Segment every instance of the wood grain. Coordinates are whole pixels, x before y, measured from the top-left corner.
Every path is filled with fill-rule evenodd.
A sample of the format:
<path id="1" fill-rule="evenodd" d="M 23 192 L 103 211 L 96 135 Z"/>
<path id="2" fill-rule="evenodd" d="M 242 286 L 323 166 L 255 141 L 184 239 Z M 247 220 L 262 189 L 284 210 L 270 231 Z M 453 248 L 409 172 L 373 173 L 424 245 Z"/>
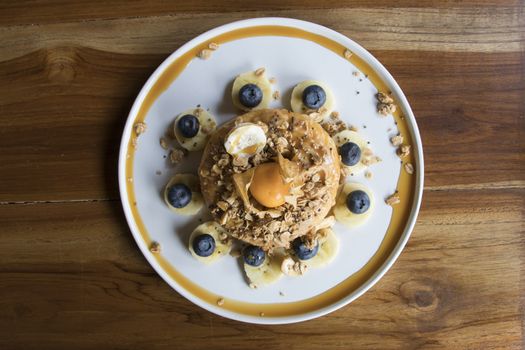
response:
<path id="1" fill-rule="evenodd" d="M 372 8 L 309 10 L 293 10 L 224 13 L 183 14 L 183 15 L 100 20 L 86 22 L 71 22 L 41 25 L 0 27 L 0 34 L 4 40 L 2 44 L 11 49 L 0 51 L 0 60 L 11 59 L 44 48 L 82 46 L 109 52 L 133 54 L 170 53 L 187 41 L 207 30 L 232 21 L 252 17 L 276 16 L 297 18 L 311 21 L 327 26 L 352 38 L 370 50 L 403 50 L 477 52 L 520 52 L 525 44 L 525 18 L 521 8 L 506 7 L 504 8 L 456 8 L 444 9 L 422 8 Z M 130 39 L 122 40 L 123 36 Z"/>
<path id="2" fill-rule="evenodd" d="M 83 48 L 56 48 L 37 52 L 20 58 L 0 63 L 0 77 L 12 83 L 0 87 L 0 97 L 6 102 L 2 105 L 4 128 L 0 129 L 0 146 L 2 161 L 0 165 L 0 201 L 9 202 L 37 200 L 104 199 L 117 199 L 116 178 L 116 162 L 121 133 L 129 109 L 138 91 L 148 76 L 164 56 L 123 55 Z M 373 51 L 397 79 L 410 101 L 420 127 L 426 156 L 426 188 L 471 184 L 496 185 L 523 185 L 523 143 L 517 142 L 524 120 L 519 116 L 525 109 L 523 104 L 524 78 L 517 73 L 523 61 L 520 53 L 440 53 L 420 51 Z"/>
<path id="3" fill-rule="evenodd" d="M 522 0 L 490 1 L 473 0 L 387 1 L 266 1 L 238 0 L 175 2 L 157 1 L 28 1 L 3 1 L 0 10 L 0 238 L 0 349 L 198 349 L 203 348 L 246 349 L 250 348 L 283 349 L 525 349 L 525 278 L 524 200 L 525 196 L 525 6 Z M 166 56 L 189 39 L 220 24 L 246 17 L 281 16 L 310 20 L 333 28 L 363 44 L 384 64 L 400 84 L 414 109 L 424 144 L 426 172 L 424 202 L 414 233 L 398 261 L 380 282 L 351 305 L 322 318 L 300 324 L 281 326 L 247 325 L 215 316 L 197 307 L 176 293 L 156 275 L 137 249 L 122 214 L 116 183 L 116 162 L 122 128 L 133 101 L 146 79 Z"/>
<path id="4" fill-rule="evenodd" d="M 0 247 L 3 253 L 0 259 L 0 333 L 10 330 L 10 337 L 0 337 L 0 348 L 30 348 L 37 344 L 41 348 L 89 348 L 105 346 L 115 348 L 166 348 L 175 344 L 181 349 L 191 349 L 211 341 L 216 348 L 245 349 L 251 345 L 264 343 L 270 348 L 288 348 L 307 338 L 311 349 L 347 349 L 353 346 L 388 349 L 437 348 L 490 348 L 520 348 L 521 333 L 519 299 L 523 289 L 520 285 L 520 264 L 508 264 L 523 257 L 524 236 L 516 234 L 522 226 L 523 190 L 428 191 L 415 232 L 405 251 L 393 268 L 372 290 L 349 306 L 321 319 L 290 326 L 254 326 L 226 320 L 199 309 L 171 290 L 151 269 L 136 247 L 120 213 L 120 204 L 115 201 L 13 205 L 4 206 L 0 212 L 4 232 Z"/>
<path id="5" fill-rule="evenodd" d="M 423 1 L 405 0 L 398 0 L 394 2 L 387 0 L 377 0 L 373 1 L 361 0 L 348 1 L 332 0 L 319 1 L 315 0 L 269 0 L 265 1 L 253 0 L 229 0 L 217 1 L 195 0 L 190 2 L 178 0 L 174 1 L 153 0 L 147 1 L 132 1 L 120 0 L 112 1 L 109 7 L 105 1 L 97 0 L 82 0 L 78 1 L 56 0 L 50 1 L 18 0 L 8 0 L 3 2 L 0 8 L 0 24 L 13 25 L 80 21 L 129 17 L 157 16 L 183 14 L 220 13 L 230 13 L 259 11 L 254 15 L 257 15 L 263 11 L 272 12 L 287 10 L 320 10 L 354 8 L 399 8 L 408 7 L 445 9 L 455 7 L 471 8 L 475 9 L 504 7 L 509 8 L 519 8 L 523 3 L 519 0 L 507 0 L 495 2 L 491 1 L 475 0 L 456 1 L 452 0 L 427 0 Z"/>

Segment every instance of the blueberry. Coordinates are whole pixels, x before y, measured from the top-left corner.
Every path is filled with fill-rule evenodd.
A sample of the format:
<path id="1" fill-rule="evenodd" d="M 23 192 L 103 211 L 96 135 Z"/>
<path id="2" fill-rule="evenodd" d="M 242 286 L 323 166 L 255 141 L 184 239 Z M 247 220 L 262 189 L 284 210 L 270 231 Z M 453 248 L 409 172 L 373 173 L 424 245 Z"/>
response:
<path id="1" fill-rule="evenodd" d="M 252 266 L 256 267 L 261 265 L 264 261 L 266 256 L 264 251 L 259 247 L 251 245 L 243 249 L 243 255 L 245 263 L 251 266 Z"/>
<path id="2" fill-rule="evenodd" d="M 369 209 L 370 205 L 370 201 L 369 197 L 366 192 L 361 190 L 357 190 L 348 194 L 346 202 L 347 208 L 353 213 L 357 214 L 361 214 L 365 212 Z"/>
<path id="3" fill-rule="evenodd" d="M 207 257 L 213 254 L 213 253 L 215 249 L 215 241 L 213 237 L 211 235 L 207 234 L 203 234 L 198 236 L 197 236 L 193 239 L 192 246 L 194 251 L 198 256 L 203 257 Z"/>
<path id="4" fill-rule="evenodd" d="M 190 189 L 186 185 L 182 184 L 175 184 L 168 188 L 167 193 L 167 199 L 171 206 L 178 208 L 182 208 L 188 205 L 191 201 L 192 197 L 192 193 Z"/>
<path id="5" fill-rule="evenodd" d="M 194 116 L 189 114 L 181 117 L 178 121 L 177 126 L 180 132 L 183 136 L 187 138 L 191 138 L 195 136 L 198 133 L 200 126 L 199 120 Z"/>
<path id="6" fill-rule="evenodd" d="M 257 85 L 253 84 L 247 84 L 242 86 L 239 92 L 239 100 L 242 105 L 246 107 L 251 108 L 259 105 L 263 97 L 263 93 L 261 89 Z"/>
<path id="7" fill-rule="evenodd" d="M 303 103 L 307 108 L 314 109 L 318 109 L 324 105 L 326 101 L 326 94 L 323 88 L 317 85 L 311 85 L 303 90 L 302 99 Z"/>
<path id="8" fill-rule="evenodd" d="M 292 242 L 292 246 L 295 252 L 295 253 L 300 260 L 307 260 L 313 258 L 318 252 L 319 248 L 319 244 L 317 243 L 315 247 L 313 249 L 309 249 L 301 238 L 302 237 L 298 237 Z"/>
<path id="9" fill-rule="evenodd" d="M 361 151 L 360 147 L 356 144 L 352 142 L 347 142 L 341 146 L 339 150 L 339 154 L 341 155 L 342 161 L 345 165 L 350 166 L 356 165 L 360 160 L 361 156 Z"/>

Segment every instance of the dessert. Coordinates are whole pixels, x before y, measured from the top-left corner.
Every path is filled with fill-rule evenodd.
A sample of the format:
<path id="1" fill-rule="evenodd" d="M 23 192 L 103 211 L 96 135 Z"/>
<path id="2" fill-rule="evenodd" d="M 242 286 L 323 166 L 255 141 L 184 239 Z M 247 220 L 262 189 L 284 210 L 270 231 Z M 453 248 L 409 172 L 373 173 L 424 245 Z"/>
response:
<path id="1" fill-rule="evenodd" d="M 331 228 L 337 220 L 349 228 L 363 224 L 374 210 L 374 197 L 367 187 L 358 183 L 344 183 L 347 175 L 354 175 L 381 159 L 374 155 L 368 144 L 359 134 L 340 119 L 334 108 L 334 98 L 327 84 L 313 80 L 304 81 L 296 85 L 292 92 L 291 109 L 267 109 L 272 96 L 271 82 L 266 77 L 264 68 L 238 75 L 233 84 L 232 99 L 235 106 L 246 112 L 230 120 L 218 128 L 212 115 L 202 108 L 190 109 L 177 115 L 171 128 L 181 147 L 188 151 L 203 150 L 197 176 L 190 174 L 177 174 L 169 181 L 164 191 L 164 200 L 171 210 L 180 215 L 195 215 L 205 204 L 214 219 L 198 226 L 191 234 L 188 245 L 191 255 L 200 262 L 210 264 L 227 255 L 241 258 L 244 271 L 251 289 L 277 282 L 283 275 L 299 276 L 314 268 L 325 266 L 334 259 L 339 249 L 339 239 Z M 402 148 L 402 140 L 397 137 L 394 141 Z M 384 103 L 393 103 L 382 96 Z"/>

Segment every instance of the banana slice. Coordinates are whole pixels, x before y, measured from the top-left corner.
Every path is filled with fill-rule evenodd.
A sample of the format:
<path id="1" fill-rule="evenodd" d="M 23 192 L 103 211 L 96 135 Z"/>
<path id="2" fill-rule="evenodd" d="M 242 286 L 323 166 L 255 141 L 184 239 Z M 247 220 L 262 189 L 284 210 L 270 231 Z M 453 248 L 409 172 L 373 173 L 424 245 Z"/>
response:
<path id="1" fill-rule="evenodd" d="M 264 70 L 259 69 L 255 71 L 251 71 L 244 73 L 240 74 L 235 80 L 233 84 L 232 92 L 232 96 L 233 104 L 240 109 L 246 111 L 261 109 L 267 108 L 271 101 L 272 97 L 272 88 L 270 82 L 266 76 Z M 245 106 L 241 103 L 239 98 L 239 94 L 242 88 L 248 84 L 253 84 L 257 86 L 262 92 L 262 99 L 257 105 L 253 107 L 249 107 Z"/>
<path id="2" fill-rule="evenodd" d="M 164 193 L 164 200 L 168 207 L 174 212 L 181 215 L 193 215 L 197 213 L 204 205 L 204 201 L 199 188 L 199 182 L 198 178 L 194 175 L 190 174 L 177 174 L 171 178 L 165 188 Z M 182 184 L 189 188 L 191 192 L 191 198 L 190 202 L 186 205 L 180 208 L 175 207 L 169 202 L 168 197 L 168 193 L 171 187 L 178 184 Z"/>
<path id="3" fill-rule="evenodd" d="M 189 151 L 197 151 L 202 150 L 205 146 L 211 133 L 215 130 L 217 124 L 214 117 L 208 112 L 202 108 L 196 108 L 194 109 L 189 109 L 179 114 L 175 119 L 173 126 L 174 135 L 181 146 Z M 193 137 L 185 137 L 181 131 L 178 124 L 181 118 L 188 115 L 196 117 L 198 121 L 198 131 Z"/>
<path id="4" fill-rule="evenodd" d="M 265 132 L 259 125 L 252 123 L 242 123 L 237 126 L 227 135 L 224 147 L 229 154 L 235 157 L 249 157 L 258 153 L 265 147 L 267 139 Z"/>
<path id="5" fill-rule="evenodd" d="M 322 238 L 319 239 L 319 249 L 317 253 L 313 258 L 302 261 L 309 267 L 320 267 L 328 264 L 334 259 L 337 254 L 339 250 L 339 240 L 333 230 L 329 228 L 324 229 L 320 230 Z"/>
<path id="6" fill-rule="evenodd" d="M 252 284 L 257 287 L 268 285 L 274 283 L 282 277 L 281 266 L 281 262 L 279 257 L 275 256 L 270 257 L 266 256 L 265 260 L 260 266 L 256 267 L 244 263 L 244 268 L 246 275 L 250 282 Z"/>
<path id="7" fill-rule="evenodd" d="M 324 118 L 330 115 L 330 114 L 334 109 L 335 105 L 335 101 L 332 93 L 330 88 L 325 84 L 319 81 L 313 80 L 307 80 L 300 83 L 295 86 L 292 92 L 291 99 L 291 107 L 294 112 L 301 113 L 308 113 L 317 112 Z M 321 87 L 325 91 L 326 97 L 325 103 L 320 107 L 316 110 L 312 110 L 305 106 L 303 102 L 303 90 L 312 85 L 316 85 Z"/>
<path id="8" fill-rule="evenodd" d="M 358 162 L 354 165 L 348 165 L 341 161 L 341 165 L 345 168 L 346 172 L 356 174 L 364 170 L 367 166 L 362 162 L 365 156 L 368 149 L 366 141 L 360 136 L 357 132 L 349 130 L 344 130 L 333 136 L 333 138 L 340 153 L 340 151 L 342 146 L 349 142 L 356 144 L 359 148 L 360 154 Z"/>
<path id="9" fill-rule="evenodd" d="M 226 255 L 228 255 L 231 250 L 232 246 L 232 240 L 228 238 L 224 239 L 224 236 L 228 234 L 224 228 L 223 228 L 217 223 L 213 221 L 209 221 L 200 225 L 194 230 L 190 236 L 189 243 L 189 248 L 190 252 L 196 259 L 205 264 L 210 264 L 216 262 L 220 258 Z M 203 234 L 210 235 L 213 239 L 215 243 L 215 248 L 212 254 L 206 257 L 200 256 L 196 254 L 193 245 L 194 239 Z"/>
<path id="10" fill-rule="evenodd" d="M 374 209 L 375 204 L 375 200 L 370 190 L 364 185 L 357 183 L 346 183 L 336 199 L 336 203 L 333 209 L 333 212 L 336 219 L 348 228 L 353 228 L 364 223 L 370 216 Z M 358 214 L 350 211 L 347 206 L 347 196 L 354 191 L 361 191 L 365 192 L 369 199 L 369 206 L 367 210 L 362 213 Z"/>

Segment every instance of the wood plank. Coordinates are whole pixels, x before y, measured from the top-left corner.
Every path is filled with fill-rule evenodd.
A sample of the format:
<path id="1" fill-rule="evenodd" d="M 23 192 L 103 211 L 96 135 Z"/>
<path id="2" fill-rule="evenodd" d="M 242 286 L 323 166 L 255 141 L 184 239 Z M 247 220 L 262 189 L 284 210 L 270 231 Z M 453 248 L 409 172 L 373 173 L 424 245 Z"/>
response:
<path id="1" fill-rule="evenodd" d="M 520 135 L 525 127 L 525 76 L 523 72 L 523 56 L 514 58 L 510 55 L 438 53 L 440 54 L 416 53 L 392 55 L 388 52 L 375 52 L 377 58 L 383 62 L 396 79 L 406 94 L 416 116 L 424 147 L 425 163 L 425 186 L 429 189 L 460 185 L 464 186 L 493 187 L 523 187 L 525 183 L 525 146 Z"/>
<path id="2" fill-rule="evenodd" d="M 1 120 L 5 127 L 0 129 L 0 150 L 5 153 L 0 158 L 7 163 L 0 165 L 2 200 L 45 200 L 99 198 L 117 198 L 116 167 L 120 136 L 131 105 L 141 86 L 163 58 L 158 56 L 129 56 L 79 48 L 59 48 L 36 52 L 19 60 L 1 63 L 2 80 L 12 82 L 7 86 L 0 87 Z M 51 195 L 28 194 L 43 191 Z M 20 191 L 30 195 L 13 195 Z"/>
<path id="3" fill-rule="evenodd" d="M 511 8 L 456 8 L 448 9 L 420 8 L 329 9 L 321 11 L 317 10 L 286 10 L 274 12 L 273 16 L 288 17 L 306 20 L 324 25 L 352 38 L 370 50 L 405 50 L 475 52 L 521 52 L 525 42 L 525 18 L 520 7 Z M 0 60 L 12 59 L 38 50 L 59 47 L 75 47 L 84 46 L 110 52 L 136 54 L 169 53 L 189 40 L 205 31 L 220 25 L 247 18 L 265 16 L 260 12 L 237 12 L 224 14 L 218 13 L 101 20 L 93 21 L 10 27 L 0 27 L 0 35 L 4 49 L 0 51 Z"/>
<path id="4" fill-rule="evenodd" d="M 451 0 L 432 0 L 428 1 L 400 0 L 394 2 L 387 0 L 376 0 L 372 2 L 365 0 L 350 1 L 332 0 L 321 1 L 313 0 L 290 0 L 285 2 L 274 0 L 261 1 L 251 0 L 229 0 L 217 1 L 195 0 L 190 2 L 184 1 L 128 1 L 122 0 L 112 1 L 110 7 L 106 1 L 83 0 L 75 1 L 56 0 L 52 1 L 11 0 L 3 2 L 0 8 L 0 25 L 11 25 L 81 21 L 105 18 L 112 18 L 172 15 L 184 13 L 202 13 L 217 12 L 222 13 L 227 12 L 260 11 L 256 16 L 274 16 L 275 11 L 286 10 L 299 10 L 312 9 L 319 10 L 349 8 L 383 8 L 388 7 L 401 8 L 405 7 L 432 8 L 467 7 L 473 8 L 518 7 L 522 6 L 521 0 L 490 1 L 476 0 L 457 1 Z"/>
<path id="5" fill-rule="evenodd" d="M 116 176 L 117 155 L 121 132 L 130 107 L 141 86 L 155 67 L 162 61 L 165 55 L 126 55 L 80 47 L 60 47 L 40 50 L 25 56 L 0 63 L 0 80 L 9 83 L 0 85 L 0 119 L 3 126 L 0 130 L 0 202 L 87 199 L 117 199 Z M 397 79 L 411 103 L 421 130 L 426 160 L 426 189 L 443 189 L 450 186 L 509 187 L 524 187 L 523 155 L 525 151 L 519 135 L 523 127 L 525 80 L 522 74 L 523 59 L 521 53 L 447 53 L 403 51 L 373 51 L 375 55 L 381 60 Z"/>
<path id="6" fill-rule="evenodd" d="M 398 262 L 374 288 L 349 306 L 321 319 L 289 326 L 262 326 L 242 324 L 215 316 L 194 306 L 169 288 L 151 269 L 136 247 L 120 212 L 120 203 L 113 201 L 15 205 L 0 205 L 0 220 L 2 227 L 0 270 L 0 348 L 48 349 L 131 348 L 164 348 L 193 349 L 212 344 L 214 348 L 243 349 L 262 344 L 268 349 L 292 348 L 298 344 L 308 344 L 310 349 L 400 349 L 458 348 L 463 349 L 520 349 L 522 338 L 520 320 L 524 306 L 520 278 L 524 265 L 525 238 L 522 234 L 524 190 L 504 190 L 427 192 L 415 232 Z"/>
<path id="7" fill-rule="evenodd" d="M 525 349 L 524 323 L 525 307 L 525 236 L 523 230 L 525 199 L 525 60 L 525 9 L 523 0 L 486 1 L 482 0 L 375 0 L 295 0 L 149 1 L 56 0 L 7 0 L 0 3 L 0 214 L 0 349 L 249 349 L 253 348 L 280 349 Z M 415 232 L 397 262 L 379 283 L 351 305 L 322 318 L 300 324 L 280 326 L 249 325 L 217 317 L 197 307 L 176 293 L 153 271 L 139 251 L 123 217 L 116 186 L 116 164 L 120 135 L 131 104 L 145 80 L 167 55 L 198 34 L 230 21 L 261 16 L 295 17 L 323 24 L 356 40 L 378 57 L 401 85 L 413 107 L 422 134 L 426 163 L 425 196 Z"/>

